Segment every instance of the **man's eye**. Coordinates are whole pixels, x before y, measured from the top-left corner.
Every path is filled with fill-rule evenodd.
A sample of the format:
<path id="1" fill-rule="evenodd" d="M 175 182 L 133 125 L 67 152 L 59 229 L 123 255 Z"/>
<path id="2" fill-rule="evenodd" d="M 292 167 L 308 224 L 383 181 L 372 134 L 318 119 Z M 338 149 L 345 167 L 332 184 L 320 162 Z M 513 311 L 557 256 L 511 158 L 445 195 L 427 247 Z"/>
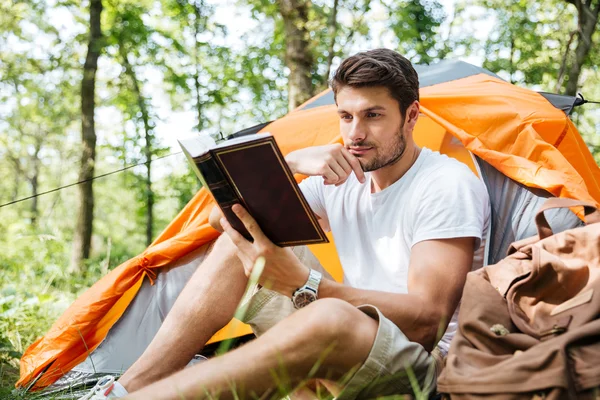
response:
<path id="1" fill-rule="evenodd" d="M 347 114 L 343 114 L 345 115 L 341 115 L 341 119 L 349 120 L 352 119 L 352 116 Z"/>
<path id="2" fill-rule="evenodd" d="M 367 117 L 370 118 L 374 118 L 379 116 L 382 114 L 372 112 L 368 112 L 370 113 L 367 113 Z"/>

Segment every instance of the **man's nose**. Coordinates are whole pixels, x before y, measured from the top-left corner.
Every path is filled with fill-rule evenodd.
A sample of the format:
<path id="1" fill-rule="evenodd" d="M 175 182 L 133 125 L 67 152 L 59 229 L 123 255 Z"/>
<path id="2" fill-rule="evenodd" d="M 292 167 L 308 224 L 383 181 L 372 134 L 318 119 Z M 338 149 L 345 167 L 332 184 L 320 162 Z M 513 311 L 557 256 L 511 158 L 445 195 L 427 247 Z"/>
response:
<path id="1" fill-rule="evenodd" d="M 348 134 L 348 139 L 352 142 L 360 142 L 366 139 L 366 128 L 363 122 L 358 118 L 354 118 L 352 123 L 351 128 Z"/>

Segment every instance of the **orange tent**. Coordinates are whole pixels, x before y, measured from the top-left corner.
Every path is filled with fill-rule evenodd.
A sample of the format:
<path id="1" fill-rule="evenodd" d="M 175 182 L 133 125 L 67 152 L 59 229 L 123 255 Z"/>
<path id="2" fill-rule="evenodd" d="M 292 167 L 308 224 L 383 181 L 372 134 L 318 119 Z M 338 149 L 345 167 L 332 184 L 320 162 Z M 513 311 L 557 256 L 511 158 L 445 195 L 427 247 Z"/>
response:
<path id="1" fill-rule="evenodd" d="M 542 94 L 513 86 L 487 71 L 462 62 L 451 61 L 429 66 L 418 66 L 422 114 L 414 133 L 416 143 L 449 155 L 465 163 L 475 170 L 470 151 L 510 178 L 526 186 L 545 190 L 556 196 L 580 199 L 600 204 L 600 169 L 567 114 L 576 102 L 573 97 Z M 52 383 L 80 362 L 97 347 L 134 298 L 145 276 L 153 281 L 159 268 L 174 262 L 219 235 L 206 223 L 214 202 L 206 190 L 200 190 L 174 220 L 144 252 L 114 269 L 75 301 L 44 336 L 30 346 L 21 359 L 21 377 L 16 387 L 42 388 Z M 284 155 L 296 149 L 339 141 L 339 122 L 331 91 L 325 91 L 284 117 L 261 127 L 274 135 Z M 341 279 L 342 271 L 333 244 L 312 246 L 310 248 L 336 279 Z M 216 341 L 249 332 L 248 328 L 239 323 L 232 329 L 227 327 L 212 338 Z M 260 129 L 251 129 L 244 133 L 254 133 Z"/>

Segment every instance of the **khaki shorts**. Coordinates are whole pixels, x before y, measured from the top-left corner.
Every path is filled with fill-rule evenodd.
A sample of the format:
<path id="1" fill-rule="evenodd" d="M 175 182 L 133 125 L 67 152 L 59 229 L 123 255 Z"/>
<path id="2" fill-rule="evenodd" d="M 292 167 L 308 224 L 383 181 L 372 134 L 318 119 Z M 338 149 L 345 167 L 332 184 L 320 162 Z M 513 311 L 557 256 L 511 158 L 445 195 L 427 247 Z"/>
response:
<path id="1" fill-rule="evenodd" d="M 397 326 L 383 315 L 374 305 L 364 305 L 357 308 L 379 322 L 375 341 L 365 362 L 343 382 L 343 387 L 337 399 L 364 399 L 399 394 L 412 394 L 418 391 L 430 392 L 435 389 L 437 376 L 441 370 L 441 357 L 437 348 L 430 354 L 420 344 L 410 341 Z M 249 303 L 243 322 L 250 325 L 257 337 L 295 311 L 290 298 L 264 288 L 256 288 L 245 301 Z M 306 247 L 295 247 L 293 251 L 305 265 L 323 273 L 326 278 L 330 276 Z"/>

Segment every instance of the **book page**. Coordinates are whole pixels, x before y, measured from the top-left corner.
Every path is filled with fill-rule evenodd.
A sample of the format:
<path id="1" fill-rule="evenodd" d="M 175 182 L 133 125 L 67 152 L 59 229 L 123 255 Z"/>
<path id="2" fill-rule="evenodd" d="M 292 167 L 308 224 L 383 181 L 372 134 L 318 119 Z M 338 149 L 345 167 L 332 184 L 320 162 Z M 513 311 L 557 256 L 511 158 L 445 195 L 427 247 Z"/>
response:
<path id="1" fill-rule="evenodd" d="M 266 132 L 264 133 L 260 133 L 248 135 L 224 141 L 213 147 L 214 148 L 221 148 L 242 143 L 249 142 L 256 140 L 258 140 L 268 136 L 272 136 L 271 133 Z"/>
<path id="2" fill-rule="evenodd" d="M 200 134 L 198 135 L 188 136 L 178 140 L 179 143 L 183 150 L 187 152 L 193 158 L 200 156 L 207 153 L 210 149 L 215 147 L 216 143 L 214 139 L 209 135 L 205 134 Z"/>

